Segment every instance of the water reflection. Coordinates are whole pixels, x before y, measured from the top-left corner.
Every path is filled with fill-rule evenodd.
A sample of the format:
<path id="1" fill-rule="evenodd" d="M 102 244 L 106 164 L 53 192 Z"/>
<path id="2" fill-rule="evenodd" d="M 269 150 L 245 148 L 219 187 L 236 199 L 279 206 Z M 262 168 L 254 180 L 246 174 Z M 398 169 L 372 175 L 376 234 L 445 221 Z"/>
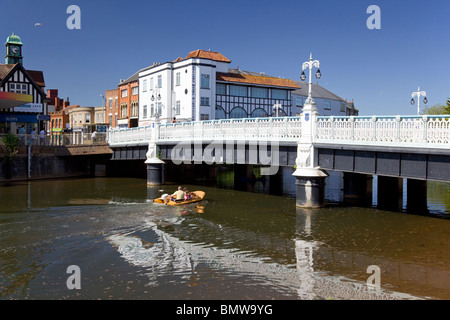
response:
<path id="1" fill-rule="evenodd" d="M 58 298 L 117 299 L 121 298 L 144 299 L 242 299 L 414 299 L 422 297 L 450 299 L 450 281 L 449 220 L 364 208 L 336 206 L 313 210 L 295 209 L 295 199 L 290 198 L 203 187 L 207 194 L 207 201 L 177 208 L 157 205 L 150 201 L 175 187 L 147 188 L 145 180 L 103 178 L 22 183 L 0 189 L 2 205 L 0 209 L 0 298 Z M 79 263 L 83 274 L 82 292 L 68 293 L 65 286 L 66 266 Z M 366 286 L 368 265 L 378 265 L 381 270 L 381 291 L 371 290 Z"/>

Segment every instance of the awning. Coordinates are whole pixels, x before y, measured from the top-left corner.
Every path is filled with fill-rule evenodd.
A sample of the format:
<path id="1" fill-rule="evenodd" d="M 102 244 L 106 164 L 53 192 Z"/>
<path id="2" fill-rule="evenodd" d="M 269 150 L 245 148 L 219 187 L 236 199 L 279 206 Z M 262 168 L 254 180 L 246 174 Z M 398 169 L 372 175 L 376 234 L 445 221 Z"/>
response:
<path id="1" fill-rule="evenodd" d="M 4 109 L 11 108 L 33 102 L 33 97 L 32 95 L 22 94 L 7 92 L 0 92 L 0 109 Z"/>

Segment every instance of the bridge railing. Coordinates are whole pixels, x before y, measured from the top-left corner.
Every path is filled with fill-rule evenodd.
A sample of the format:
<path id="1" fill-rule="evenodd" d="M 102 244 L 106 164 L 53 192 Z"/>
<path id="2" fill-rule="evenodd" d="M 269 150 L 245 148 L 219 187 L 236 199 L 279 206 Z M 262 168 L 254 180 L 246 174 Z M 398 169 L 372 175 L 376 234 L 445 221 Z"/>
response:
<path id="1" fill-rule="evenodd" d="M 164 141 L 168 142 L 173 141 L 210 140 L 245 140 L 250 141 L 254 140 L 279 141 L 290 141 L 295 142 L 300 138 L 301 130 L 301 120 L 297 117 L 285 117 L 283 118 L 258 118 L 228 119 L 193 122 L 173 123 L 161 124 L 159 127 L 159 134 L 158 141 Z"/>
<path id="2" fill-rule="evenodd" d="M 315 142 L 344 143 L 376 144 L 385 145 L 400 145 L 404 146 L 408 145 L 434 147 L 450 147 L 450 116 L 446 115 L 442 116 L 438 115 L 425 115 L 423 116 L 358 116 L 336 117 L 332 116 L 326 117 L 321 116 L 317 117 L 316 126 Z"/>
<path id="3" fill-rule="evenodd" d="M 425 115 L 422 116 L 317 116 L 313 134 L 315 143 L 327 143 L 362 144 L 394 146 L 417 146 L 433 148 L 450 148 L 450 115 Z M 228 119 L 205 121 L 159 124 L 155 129 L 151 126 L 125 129 L 110 129 L 109 134 L 109 142 L 110 146 L 119 145 L 130 145 L 147 144 L 151 141 L 160 142 L 202 141 L 213 140 L 230 140 L 294 142 L 298 142 L 301 135 L 301 117 L 285 117 L 281 118 L 258 118 Z"/>
<path id="4" fill-rule="evenodd" d="M 143 127 L 120 129 L 110 129 L 108 135 L 109 133 L 109 145 L 119 145 L 128 144 L 132 145 L 143 144 L 147 143 L 152 140 L 152 135 L 153 129 L 150 125 L 145 127 Z"/>

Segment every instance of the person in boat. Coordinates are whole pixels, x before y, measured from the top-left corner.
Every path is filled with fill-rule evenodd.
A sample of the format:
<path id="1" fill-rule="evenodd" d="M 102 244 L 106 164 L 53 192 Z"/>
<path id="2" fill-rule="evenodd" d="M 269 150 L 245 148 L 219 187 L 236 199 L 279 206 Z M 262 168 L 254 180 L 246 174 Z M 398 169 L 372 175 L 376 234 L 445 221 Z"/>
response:
<path id="1" fill-rule="evenodd" d="M 186 201 L 191 199 L 192 197 L 192 196 L 189 192 L 187 188 L 184 188 L 184 200 Z"/>
<path id="2" fill-rule="evenodd" d="M 173 201 L 183 201 L 184 199 L 184 193 L 181 186 L 179 186 L 177 191 L 175 191 L 172 195 L 172 197 L 171 197 Z"/>

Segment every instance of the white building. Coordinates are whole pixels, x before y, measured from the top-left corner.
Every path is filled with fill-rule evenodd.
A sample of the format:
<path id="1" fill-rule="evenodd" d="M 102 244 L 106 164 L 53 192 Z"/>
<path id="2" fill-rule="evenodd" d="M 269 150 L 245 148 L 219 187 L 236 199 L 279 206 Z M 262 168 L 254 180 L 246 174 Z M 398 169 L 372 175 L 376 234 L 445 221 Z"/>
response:
<path id="1" fill-rule="evenodd" d="M 228 65 L 231 61 L 219 53 L 207 51 L 198 50 L 190 53 L 185 59 L 179 58 L 174 61 L 161 64 L 154 64 L 148 68 L 142 69 L 139 73 L 139 126 L 149 125 L 155 121 L 157 115 L 162 122 L 166 121 L 170 122 L 173 117 L 176 117 L 177 121 L 207 120 L 214 119 L 215 111 L 214 105 L 216 93 L 216 72 L 227 72 Z"/>
<path id="2" fill-rule="evenodd" d="M 338 116 L 358 115 L 358 111 L 355 107 L 353 102 L 349 102 L 317 84 L 312 83 L 311 93 L 319 113 L 322 116 L 329 116 L 331 115 Z M 292 93 L 293 111 L 293 115 L 300 115 L 304 104 L 308 96 L 308 82 L 295 81 L 301 87 Z"/>
<path id="3" fill-rule="evenodd" d="M 301 108 L 307 96 L 308 84 L 291 80 L 258 73 L 229 68 L 230 60 L 218 52 L 202 50 L 191 51 L 185 58 L 179 58 L 173 61 L 164 63 L 156 63 L 139 71 L 139 126 L 149 126 L 158 119 L 162 122 L 170 122 L 175 117 L 177 121 L 193 121 L 250 117 L 293 116 L 301 113 Z M 325 89 L 317 85 L 313 85 L 313 96 L 318 106 L 320 115 L 347 115 L 347 102 Z"/>
<path id="4" fill-rule="evenodd" d="M 192 121 L 231 118 L 270 116 L 274 114 L 273 106 L 277 103 L 283 107 L 277 111 L 279 116 L 291 114 L 291 92 L 299 87 L 296 83 L 290 80 L 242 71 L 238 69 L 229 69 L 230 60 L 218 52 L 197 50 L 188 54 L 186 58 L 179 58 L 174 61 L 161 64 L 154 64 L 148 68 L 142 69 L 139 73 L 139 110 L 139 126 L 151 125 L 158 115 L 162 122 L 169 121 L 174 117 L 179 121 Z"/>

